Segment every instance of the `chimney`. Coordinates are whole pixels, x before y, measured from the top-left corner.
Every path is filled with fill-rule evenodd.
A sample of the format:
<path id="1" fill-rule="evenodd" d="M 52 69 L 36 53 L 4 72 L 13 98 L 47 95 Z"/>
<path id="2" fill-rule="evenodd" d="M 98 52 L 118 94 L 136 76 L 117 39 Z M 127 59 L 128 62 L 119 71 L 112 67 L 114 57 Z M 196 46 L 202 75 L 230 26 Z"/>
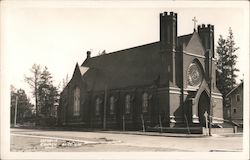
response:
<path id="1" fill-rule="evenodd" d="M 91 51 L 87 51 L 87 58 L 86 59 L 92 58 L 91 57 Z"/>

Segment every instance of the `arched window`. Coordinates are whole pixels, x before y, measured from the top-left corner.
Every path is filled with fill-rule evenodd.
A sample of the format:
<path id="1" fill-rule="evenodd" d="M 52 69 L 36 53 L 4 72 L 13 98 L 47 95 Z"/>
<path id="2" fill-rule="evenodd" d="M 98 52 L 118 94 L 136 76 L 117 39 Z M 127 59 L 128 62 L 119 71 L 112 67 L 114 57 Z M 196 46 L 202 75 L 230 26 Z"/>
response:
<path id="1" fill-rule="evenodd" d="M 142 96 L 142 112 L 147 112 L 148 104 L 148 94 L 145 92 Z"/>
<path id="2" fill-rule="evenodd" d="M 77 86 L 74 90 L 74 100 L 73 115 L 75 116 L 79 116 L 80 114 L 80 90 Z"/>
<path id="3" fill-rule="evenodd" d="M 98 115 L 96 116 L 100 115 L 100 105 L 101 101 L 99 97 L 96 99 L 95 113 L 95 115 Z"/>
<path id="4" fill-rule="evenodd" d="M 114 114 L 114 111 L 115 107 L 114 109 L 115 105 L 115 100 L 114 96 L 111 96 L 110 99 L 110 114 Z"/>
<path id="5" fill-rule="evenodd" d="M 125 98 L 125 113 L 128 114 L 130 113 L 130 101 L 131 97 L 128 93 Z"/>

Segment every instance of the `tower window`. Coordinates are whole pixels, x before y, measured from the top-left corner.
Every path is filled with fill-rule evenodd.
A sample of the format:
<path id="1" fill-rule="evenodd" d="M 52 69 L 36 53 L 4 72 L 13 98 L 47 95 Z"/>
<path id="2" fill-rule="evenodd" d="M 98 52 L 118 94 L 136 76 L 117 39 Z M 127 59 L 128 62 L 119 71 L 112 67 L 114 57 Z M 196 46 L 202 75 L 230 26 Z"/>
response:
<path id="1" fill-rule="evenodd" d="M 236 96 L 236 101 L 239 102 L 240 100 L 240 95 L 238 93 Z"/>
<path id="2" fill-rule="evenodd" d="M 234 109 L 233 112 L 236 113 L 236 109 Z"/>
<path id="3" fill-rule="evenodd" d="M 80 90 L 77 86 L 74 90 L 74 100 L 73 115 L 75 116 L 79 116 L 80 114 Z"/>

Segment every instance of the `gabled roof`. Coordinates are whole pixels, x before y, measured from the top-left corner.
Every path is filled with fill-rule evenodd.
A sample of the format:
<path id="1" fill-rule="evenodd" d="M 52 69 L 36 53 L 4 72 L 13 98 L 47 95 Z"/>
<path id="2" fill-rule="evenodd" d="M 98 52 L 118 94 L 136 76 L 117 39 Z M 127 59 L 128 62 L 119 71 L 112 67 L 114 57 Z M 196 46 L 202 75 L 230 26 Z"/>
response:
<path id="1" fill-rule="evenodd" d="M 226 97 L 227 97 L 233 92 L 240 87 L 243 87 L 243 83 L 245 83 L 243 81 L 234 88 L 227 94 L 226 93 Z"/>
<path id="2" fill-rule="evenodd" d="M 204 56 L 205 54 L 204 48 L 199 36 L 200 35 L 196 32 L 194 32 L 189 40 L 189 41 L 185 49 L 188 52 L 195 54 Z"/>
<path id="3" fill-rule="evenodd" d="M 81 79 L 83 74 L 81 73 L 80 66 L 79 67 L 78 63 L 76 63 L 74 71 L 72 76 L 70 80 L 65 87 L 62 92 L 62 94 L 64 94 L 68 91 L 65 91 L 69 88 L 68 87 L 73 79 L 80 77 Z"/>
<path id="4" fill-rule="evenodd" d="M 90 58 L 85 61 L 82 65 L 82 67 L 89 67 L 90 69 L 85 73 L 84 78 L 87 82 L 88 86 L 92 89 L 97 91 L 100 90 L 104 90 L 105 86 L 107 85 L 109 89 L 126 87 L 152 84 L 153 81 L 159 77 L 161 65 L 161 58 L 159 52 L 159 42 L 153 43 L 137 47 L 123 50 L 111 53 Z"/>
<path id="5" fill-rule="evenodd" d="M 75 66 L 75 67 L 72 78 L 77 74 L 79 74 L 80 70 L 79 68 L 79 64 L 77 62 Z"/>

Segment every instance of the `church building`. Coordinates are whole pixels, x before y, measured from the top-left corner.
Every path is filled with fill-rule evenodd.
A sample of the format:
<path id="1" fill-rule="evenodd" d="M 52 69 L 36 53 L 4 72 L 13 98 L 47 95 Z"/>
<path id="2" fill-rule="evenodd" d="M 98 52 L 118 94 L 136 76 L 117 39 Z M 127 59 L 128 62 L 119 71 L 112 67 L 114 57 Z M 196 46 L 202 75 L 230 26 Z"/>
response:
<path id="1" fill-rule="evenodd" d="M 67 126 L 75 125 L 87 128 L 112 129 L 119 130 L 142 130 L 142 128 L 161 126 L 163 127 L 192 126 L 205 126 L 205 115 L 207 114 L 211 117 L 213 123 L 223 123 L 223 115 L 222 96 L 216 86 L 216 60 L 214 57 L 214 26 L 209 24 L 207 25 L 200 25 L 189 34 L 180 36 L 177 35 L 177 14 L 172 12 L 165 12 L 160 14 L 160 40 L 155 42 L 93 57 L 91 57 L 91 52 L 87 50 L 87 57 L 81 65 L 76 64 L 72 78 L 62 92 L 60 96 L 60 104 L 58 110 L 58 123 Z"/>

